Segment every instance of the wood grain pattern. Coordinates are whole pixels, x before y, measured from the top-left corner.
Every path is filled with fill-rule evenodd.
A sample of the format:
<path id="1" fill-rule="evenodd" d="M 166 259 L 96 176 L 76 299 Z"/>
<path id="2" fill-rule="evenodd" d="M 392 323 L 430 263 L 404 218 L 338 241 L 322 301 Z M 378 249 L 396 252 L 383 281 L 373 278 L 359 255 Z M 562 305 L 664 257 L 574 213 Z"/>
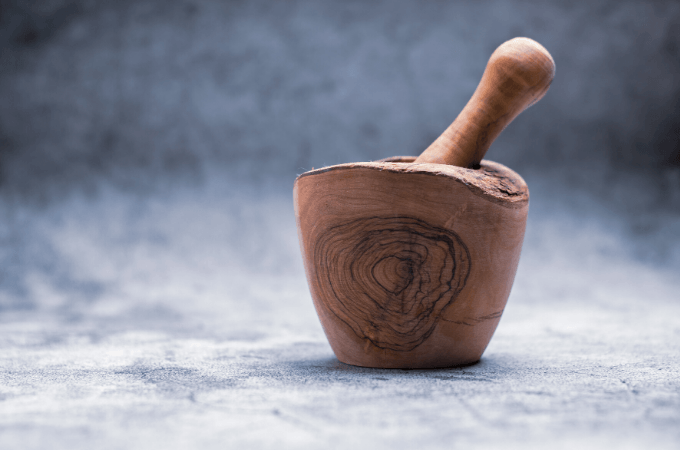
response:
<path id="1" fill-rule="evenodd" d="M 326 301 L 325 307 L 350 327 L 358 337 L 369 340 L 375 347 L 399 351 L 413 350 L 431 335 L 442 313 L 456 298 L 465 285 L 470 271 L 470 253 L 460 237 L 450 230 L 433 226 L 418 218 L 405 216 L 374 216 L 355 219 L 330 227 L 314 245 L 314 262 L 321 301 Z"/>
<path id="2" fill-rule="evenodd" d="M 487 65 L 481 80 L 471 99 L 452 124 L 416 159 L 416 163 L 439 163 L 471 168 L 478 165 L 494 140 L 515 117 L 542 98 L 548 90 L 556 72 L 553 57 L 539 43 L 527 38 L 516 38 L 502 44 L 492 55 Z"/>
<path id="3" fill-rule="evenodd" d="M 443 367 L 470 363 L 480 359 L 499 321 L 510 291 L 519 259 L 528 208 L 528 190 L 522 178 L 501 164 L 483 161 L 479 170 L 435 164 L 414 164 L 414 157 L 389 161 L 345 164 L 318 169 L 299 176 L 293 189 L 301 248 L 312 299 L 331 346 L 340 361 L 359 366 L 412 368 Z"/>

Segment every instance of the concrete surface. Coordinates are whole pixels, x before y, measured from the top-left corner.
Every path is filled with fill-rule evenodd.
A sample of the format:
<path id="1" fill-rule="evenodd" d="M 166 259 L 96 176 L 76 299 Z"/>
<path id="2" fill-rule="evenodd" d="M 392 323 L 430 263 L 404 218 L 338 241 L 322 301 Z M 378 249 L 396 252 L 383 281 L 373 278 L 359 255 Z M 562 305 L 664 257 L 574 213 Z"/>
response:
<path id="1" fill-rule="evenodd" d="M 568 197 L 553 179 L 527 177 L 533 192 L 531 218 L 517 280 L 501 323 L 481 362 L 469 367 L 435 370 L 372 370 L 344 365 L 335 359 L 316 318 L 302 270 L 289 192 L 246 190 L 234 195 L 234 187 L 218 181 L 144 197 L 103 189 L 94 197 L 75 196 L 44 206 L 2 202 L 2 264 L 6 271 L 1 285 L 0 346 L 0 448 L 22 448 L 164 448 L 677 448 L 680 441 L 680 387 L 679 214 L 669 210 L 654 213 L 653 232 L 640 234 L 625 214 L 571 186 Z"/>
<path id="2" fill-rule="evenodd" d="M 613 0 L 534 2 L 523 0 L 417 2 L 406 0 L 343 1 L 111 0 L 0 0 L 0 449 L 375 448 L 632 448 L 679 449 L 680 445 L 680 115 L 680 3 L 672 0 Z M 344 366 L 334 358 L 313 309 L 299 255 L 291 198 L 293 176 L 312 167 L 420 152 L 451 122 L 471 95 L 494 48 L 514 36 L 530 36 L 543 44 L 556 59 L 557 73 L 549 94 L 506 129 L 487 155 L 524 175 L 532 191 L 530 221 L 516 282 L 500 325 L 480 363 L 468 367 L 429 371 L 373 370 Z"/>

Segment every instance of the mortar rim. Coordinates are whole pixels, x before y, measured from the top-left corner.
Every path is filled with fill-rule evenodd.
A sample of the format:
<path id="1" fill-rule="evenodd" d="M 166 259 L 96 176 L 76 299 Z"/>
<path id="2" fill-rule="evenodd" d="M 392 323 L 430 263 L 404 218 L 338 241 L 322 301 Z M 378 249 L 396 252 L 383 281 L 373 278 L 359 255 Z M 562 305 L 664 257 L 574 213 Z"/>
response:
<path id="1" fill-rule="evenodd" d="M 303 178 L 327 173 L 333 171 L 364 169 L 404 174 L 417 174 L 444 177 L 463 184 L 474 194 L 489 201 L 511 208 L 524 207 L 529 201 L 529 189 L 524 179 L 516 172 L 502 164 L 488 160 L 481 160 L 479 168 L 471 169 L 448 165 L 428 163 L 414 163 L 416 156 L 394 156 L 371 162 L 360 162 L 339 164 L 311 170 L 301 174 L 295 179 L 295 185 Z"/>

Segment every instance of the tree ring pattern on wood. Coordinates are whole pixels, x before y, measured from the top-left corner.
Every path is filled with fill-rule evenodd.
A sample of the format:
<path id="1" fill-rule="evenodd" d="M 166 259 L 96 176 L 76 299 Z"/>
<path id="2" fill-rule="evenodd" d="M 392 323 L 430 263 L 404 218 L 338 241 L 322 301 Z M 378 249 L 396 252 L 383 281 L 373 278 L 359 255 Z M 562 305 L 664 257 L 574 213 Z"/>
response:
<path id="1" fill-rule="evenodd" d="M 316 270 L 318 297 L 326 308 L 351 328 L 358 337 L 368 340 L 378 348 L 409 352 L 424 342 L 432 333 L 444 310 L 454 302 L 466 283 L 470 272 L 471 260 L 468 248 L 457 234 L 449 230 L 434 226 L 414 217 L 402 216 L 398 217 L 370 217 L 357 219 L 331 227 L 318 239 L 314 248 L 314 262 Z"/>

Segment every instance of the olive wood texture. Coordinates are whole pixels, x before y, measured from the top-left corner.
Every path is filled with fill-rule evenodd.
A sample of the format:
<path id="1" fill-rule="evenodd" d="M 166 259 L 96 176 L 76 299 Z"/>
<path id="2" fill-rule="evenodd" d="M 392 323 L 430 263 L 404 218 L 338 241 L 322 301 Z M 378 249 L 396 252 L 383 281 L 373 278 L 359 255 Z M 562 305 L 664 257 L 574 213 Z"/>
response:
<path id="1" fill-rule="evenodd" d="M 469 102 L 450 126 L 416 159 L 416 163 L 439 163 L 471 168 L 479 164 L 492 143 L 507 125 L 519 114 L 544 96 L 554 78 L 555 66 L 552 56 L 539 43 L 527 38 L 513 38 L 498 47 L 491 56 L 478 86 Z"/>
<path id="2" fill-rule="evenodd" d="M 340 361 L 357 366 L 388 368 L 430 368 L 462 365 L 477 362 L 491 339 L 507 302 L 519 261 L 529 204 L 529 191 L 522 177 L 503 165 L 480 159 L 488 145 L 511 119 L 546 92 L 549 82 L 534 69 L 545 62 L 542 47 L 523 37 L 502 45 L 493 55 L 473 99 L 450 128 L 420 157 L 396 157 L 374 162 L 342 164 L 309 171 L 297 177 L 294 187 L 295 215 L 306 274 L 313 302 L 331 347 Z M 455 160 L 462 166 L 439 164 Z"/>
<path id="3" fill-rule="evenodd" d="M 317 313 L 333 350 L 340 361 L 357 366 L 391 368 L 420 368 L 447 367 L 472 363 L 479 360 L 497 326 L 509 295 L 520 256 L 528 208 L 529 191 L 520 176 L 500 164 L 483 161 L 479 170 L 434 164 L 414 164 L 412 157 L 380 162 L 342 164 L 305 173 L 296 180 L 294 189 L 295 211 L 306 274 Z"/>

